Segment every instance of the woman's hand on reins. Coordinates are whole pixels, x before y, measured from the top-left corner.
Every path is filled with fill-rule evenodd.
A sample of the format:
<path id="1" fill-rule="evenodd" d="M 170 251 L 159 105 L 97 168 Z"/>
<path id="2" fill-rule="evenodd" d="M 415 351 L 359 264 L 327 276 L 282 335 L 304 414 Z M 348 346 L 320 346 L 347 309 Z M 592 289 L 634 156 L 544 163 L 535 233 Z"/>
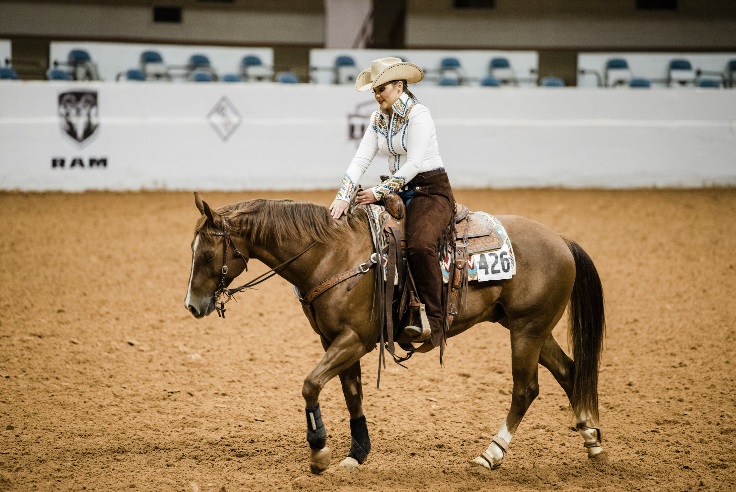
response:
<path id="1" fill-rule="evenodd" d="M 371 188 L 360 191 L 357 195 L 355 200 L 357 204 L 366 205 L 378 202 Z"/>

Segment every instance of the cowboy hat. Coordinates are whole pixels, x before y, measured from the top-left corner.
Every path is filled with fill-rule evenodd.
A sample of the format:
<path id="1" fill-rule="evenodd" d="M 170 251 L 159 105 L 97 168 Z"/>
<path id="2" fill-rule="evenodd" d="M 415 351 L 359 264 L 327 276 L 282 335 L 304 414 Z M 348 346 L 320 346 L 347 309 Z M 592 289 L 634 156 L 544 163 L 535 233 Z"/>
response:
<path id="1" fill-rule="evenodd" d="M 423 79 L 424 74 L 421 68 L 414 64 L 402 61 L 400 58 L 392 57 L 378 59 L 373 61 L 370 68 L 362 71 L 356 78 L 355 87 L 357 91 L 366 91 L 389 82 L 397 80 L 405 80 L 409 83 L 416 83 Z"/>

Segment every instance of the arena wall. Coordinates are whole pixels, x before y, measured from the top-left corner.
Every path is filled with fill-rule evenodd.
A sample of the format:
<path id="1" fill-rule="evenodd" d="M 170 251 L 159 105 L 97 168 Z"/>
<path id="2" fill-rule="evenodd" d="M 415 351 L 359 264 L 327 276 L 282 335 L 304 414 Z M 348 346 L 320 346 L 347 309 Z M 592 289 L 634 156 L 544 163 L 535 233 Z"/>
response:
<path id="1" fill-rule="evenodd" d="M 352 87 L 309 84 L 223 84 L 11 82 L 0 85 L 0 190 L 137 190 L 141 189 L 204 190 L 329 189 L 337 187 L 375 103 L 369 94 L 356 94 Z M 736 136 L 736 90 L 628 90 L 525 88 L 438 87 L 419 83 L 414 91 L 431 109 L 437 127 L 442 155 L 455 186 L 471 188 L 496 187 L 695 187 L 736 184 Z M 385 161 L 378 157 L 361 184 L 371 186 L 386 169 Z"/>

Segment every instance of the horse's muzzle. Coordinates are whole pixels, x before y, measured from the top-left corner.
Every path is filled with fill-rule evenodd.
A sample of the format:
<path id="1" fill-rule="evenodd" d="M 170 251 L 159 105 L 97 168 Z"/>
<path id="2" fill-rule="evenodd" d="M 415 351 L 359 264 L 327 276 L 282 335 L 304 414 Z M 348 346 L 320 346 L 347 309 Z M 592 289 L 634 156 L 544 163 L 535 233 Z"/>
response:
<path id="1" fill-rule="evenodd" d="M 210 314 L 214 309 L 214 298 L 210 298 L 208 302 L 203 305 L 197 306 L 193 304 L 185 302 L 185 307 L 195 318 L 200 319 Z"/>

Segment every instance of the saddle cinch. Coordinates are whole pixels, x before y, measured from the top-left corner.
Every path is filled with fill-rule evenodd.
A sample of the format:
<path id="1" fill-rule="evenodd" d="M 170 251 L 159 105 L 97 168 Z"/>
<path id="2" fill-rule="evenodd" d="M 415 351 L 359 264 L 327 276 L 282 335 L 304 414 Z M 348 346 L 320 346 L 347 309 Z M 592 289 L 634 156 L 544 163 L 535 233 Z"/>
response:
<path id="1" fill-rule="evenodd" d="M 395 360 L 402 361 L 415 352 L 426 352 L 434 348 L 429 339 L 429 324 L 418 296 L 406 258 L 406 244 L 404 233 L 405 206 L 400 197 L 392 193 L 383 199 L 383 207 L 367 207 L 375 252 L 385 259 L 381 262 L 383 267 L 376 276 L 378 300 L 381 324 L 384 328 L 380 341 L 382 349 L 385 341 L 386 348 Z M 468 281 L 468 258 L 475 253 L 496 250 L 503 246 L 504 241 L 490 221 L 487 214 L 472 212 L 465 206 L 456 203 L 455 219 L 444 234 L 439 248 L 441 259 L 448 265 L 449 277 L 443 291 L 443 303 L 447 314 L 445 322 L 445 333 L 449 328 L 463 303 Z M 402 333 L 405 327 L 410 325 L 419 326 L 421 321 L 422 335 L 419 346 Z M 394 351 L 394 341 L 409 354 L 404 358 L 397 357 Z"/>

